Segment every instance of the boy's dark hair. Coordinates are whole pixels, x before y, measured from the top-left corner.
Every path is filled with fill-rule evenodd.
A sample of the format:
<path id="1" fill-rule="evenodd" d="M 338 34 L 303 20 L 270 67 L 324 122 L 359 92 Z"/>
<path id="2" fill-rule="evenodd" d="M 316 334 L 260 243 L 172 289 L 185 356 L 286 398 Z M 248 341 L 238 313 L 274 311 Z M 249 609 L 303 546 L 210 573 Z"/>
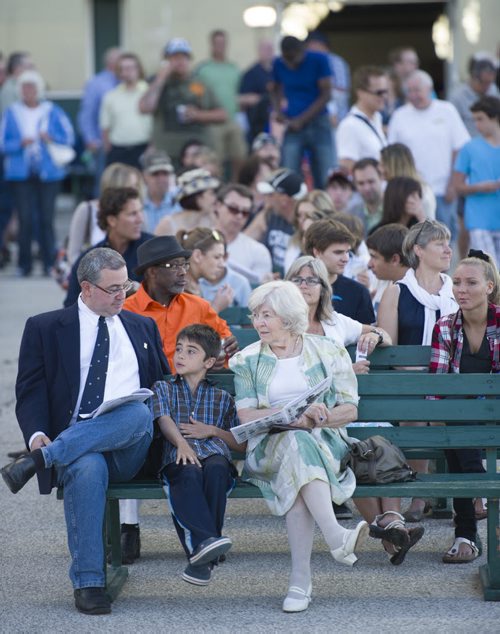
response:
<path id="1" fill-rule="evenodd" d="M 346 243 L 350 244 L 352 249 L 355 242 L 355 238 L 345 225 L 332 219 L 325 219 L 316 221 L 310 225 L 305 234 L 304 238 L 305 254 L 314 256 L 314 249 L 322 253 L 332 244 L 338 243 L 339 244 Z"/>
<path id="2" fill-rule="evenodd" d="M 354 163 L 352 170 L 352 172 L 359 170 L 363 170 L 370 166 L 374 168 L 379 173 L 379 162 L 375 159 L 370 157 L 366 157 L 361 159 Z"/>
<path id="3" fill-rule="evenodd" d="M 212 328 L 210 326 L 198 323 L 184 327 L 178 334 L 176 338 L 176 343 L 180 340 L 187 340 L 197 344 L 202 348 L 205 353 L 205 360 L 209 358 L 217 358 L 221 351 L 221 339 L 218 333 Z"/>
<path id="4" fill-rule="evenodd" d="M 99 227 L 104 231 L 108 230 L 107 216 L 117 216 L 123 209 L 126 203 L 130 200 L 141 198 L 137 189 L 130 187 L 109 187 L 104 190 L 99 199 L 99 206 L 97 216 L 97 222 Z"/>
<path id="5" fill-rule="evenodd" d="M 366 244 L 368 248 L 379 253 L 387 263 L 395 254 L 399 255 L 401 265 L 406 266 L 410 266 L 403 252 L 402 247 L 404 239 L 408 232 L 408 228 L 403 225 L 396 223 L 390 223 L 377 229 L 367 237 Z"/>
<path id="6" fill-rule="evenodd" d="M 470 107 L 470 112 L 483 112 L 491 119 L 496 118 L 500 124 L 500 99 L 496 97 L 490 96 L 483 96 Z"/>
<path id="7" fill-rule="evenodd" d="M 344 225 L 352 234 L 355 240 L 352 246 L 353 251 L 356 252 L 364 238 L 365 232 L 364 226 L 362 220 L 358 217 L 348 213 L 337 212 L 332 219 Z"/>

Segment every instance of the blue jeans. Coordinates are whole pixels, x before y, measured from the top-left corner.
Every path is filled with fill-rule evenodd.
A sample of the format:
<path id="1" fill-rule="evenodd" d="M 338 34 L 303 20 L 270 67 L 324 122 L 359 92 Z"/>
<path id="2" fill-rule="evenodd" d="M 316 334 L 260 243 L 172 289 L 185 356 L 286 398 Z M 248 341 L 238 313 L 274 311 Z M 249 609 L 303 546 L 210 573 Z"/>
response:
<path id="1" fill-rule="evenodd" d="M 451 241 L 452 243 L 456 241 L 458 230 L 457 224 L 458 224 L 457 216 L 458 204 L 458 200 L 456 199 L 451 202 L 446 202 L 443 196 L 436 196 L 436 220 L 446 225 L 450 231 L 451 235 Z"/>
<path id="2" fill-rule="evenodd" d="M 93 419 L 80 421 L 64 430 L 51 444 L 42 450 L 47 468 L 53 466 L 57 468 L 59 484 L 64 486 L 64 506 L 69 548 L 72 559 L 69 576 L 75 589 L 89 587 L 105 587 L 104 560 L 103 530 L 108 482 L 129 480 L 135 476 L 144 462 L 152 437 L 152 416 L 148 407 L 143 403 L 134 402 L 123 405 L 108 413 Z"/>
<path id="3" fill-rule="evenodd" d="M 311 170 L 315 188 L 320 189 L 325 187 L 329 170 L 333 165 L 332 129 L 328 115 L 324 114 L 316 117 L 297 132 L 287 130 L 282 147 L 282 165 L 301 174 L 301 163 L 304 151 L 308 151 L 311 162 Z"/>
<path id="4" fill-rule="evenodd" d="M 13 196 L 19 219 L 19 233 L 18 237 L 19 249 L 19 266 L 24 274 L 30 274 L 32 269 L 32 262 L 31 245 L 33 234 L 33 216 L 35 212 L 38 223 L 38 238 L 43 265 L 46 273 L 53 264 L 55 257 L 55 248 L 54 229 L 53 224 L 56 198 L 60 188 L 60 181 L 44 182 L 35 177 L 24 181 L 11 181 Z"/>

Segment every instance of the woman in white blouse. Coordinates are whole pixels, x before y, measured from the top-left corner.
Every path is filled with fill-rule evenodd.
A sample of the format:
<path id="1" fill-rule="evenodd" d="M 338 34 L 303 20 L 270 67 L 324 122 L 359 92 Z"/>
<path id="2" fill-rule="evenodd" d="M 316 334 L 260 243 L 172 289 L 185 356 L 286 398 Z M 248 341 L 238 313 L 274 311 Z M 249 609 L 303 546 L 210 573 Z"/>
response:
<path id="1" fill-rule="evenodd" d="M 322 261 L 311 256 L 302 256 L 293 263 L 286 275 L 286 279 L 297 285 L 303 296 L 309 308 L 309 324 L 308 333 L 326 336 L 343 346 L 357 344 L 358 349 L 370 354 L 377 345 L 387 346 L 392 344 L 391 338 L 385 330 L 370 325 L 366 325 L 334 311 L 331 296 L 331 287 L 325 265 Z M 354 372 L 359 373 L 367 373 L 369 369 L 369 362 L 364 360 L 354 364 Z"/>

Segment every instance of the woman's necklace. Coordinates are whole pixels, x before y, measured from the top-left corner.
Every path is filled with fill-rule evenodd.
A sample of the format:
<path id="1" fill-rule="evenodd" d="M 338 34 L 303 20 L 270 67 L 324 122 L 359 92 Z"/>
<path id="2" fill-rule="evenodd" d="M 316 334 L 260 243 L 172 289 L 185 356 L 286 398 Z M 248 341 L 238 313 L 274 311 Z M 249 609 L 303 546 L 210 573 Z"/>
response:
<path id="1" fill-rule="evenodd" d="M 298 344 L 299 344 L 301 338 L 299 334 L 295 340 L 291 349 L 289 350 L 285 349 L 283 353 L 279 355 L 275 355 L 280 359 L 284 359 L 291 358 L 295 356 L 297 356 L 297 352 L 299 348 Z"/>

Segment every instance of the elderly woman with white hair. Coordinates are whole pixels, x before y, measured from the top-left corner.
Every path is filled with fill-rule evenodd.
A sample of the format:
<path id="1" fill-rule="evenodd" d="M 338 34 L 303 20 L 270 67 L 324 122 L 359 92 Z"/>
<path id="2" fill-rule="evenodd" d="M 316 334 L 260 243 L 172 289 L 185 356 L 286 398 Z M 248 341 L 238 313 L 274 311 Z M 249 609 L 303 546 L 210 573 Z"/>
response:
<path id="1" fill-rule="evenodd" d="M 283 280 L 264 284 L 253 291 L 249 300 L 253 323 L 260 339 L 232 357 L 228 363 L 235 374 L 236 402 L 240 420 L 244 423 L 278 411 L 283 405 L 328 377 L 332 380 L 328 390 L 293 423 L 295 429 L 258 435 L 248 441 L 244 476 L 260 488 L 271 511 L 277 515 L 285 515 L 292 562 L 289 590 L 282 607 L 285 612 L 297 612 L 307 609 L 311 599 L 311 574 L 310 565 L 315 523 L 320 527 L 334 560 L 352 566 L 357 560 L 355 553 L 368 534 L 368 524 L 362 520 L 352 531 L 338 525 L 331 502 L 341 503 L 350 498 L 356 486 L 355 477 L 351 470 L 341 471 L 341 461 L 347 450 L 345 425 L 356 420 L 358 399 L 357 384 L 349 356 L 345 349 L 329 339 L 308 334 L 308 307 L 295 284 Z"/>
<path id="2" fill-rule="evenodd" d="M 53 225 L 55 202 L 61 183 L 67 172 L 61 164 L 56 163 L 52 155 L 51 143 L 72 146 L 74 142 L 74 133 L 70 121 L 62 109 L 52 102 L 44 99 L 45 86 L 41 75 L 33 70 L 26 70 L 19 75 L 17 82 L 20 99 L 7 108 L 3 116 L 0 132 L 0 146 L 4 156 L 5 179 L 11 182 L 15 205 L 19 218 L 19 254 L 18 265 L 23 276 L 29 276 L 32 271 L 32 256 L 31 251 L 32 233 L 32 221 L 35 213 L 38 223 L 38 237 L 44 274 L 48 275 L 55 259 L 55 245 Z"/>

